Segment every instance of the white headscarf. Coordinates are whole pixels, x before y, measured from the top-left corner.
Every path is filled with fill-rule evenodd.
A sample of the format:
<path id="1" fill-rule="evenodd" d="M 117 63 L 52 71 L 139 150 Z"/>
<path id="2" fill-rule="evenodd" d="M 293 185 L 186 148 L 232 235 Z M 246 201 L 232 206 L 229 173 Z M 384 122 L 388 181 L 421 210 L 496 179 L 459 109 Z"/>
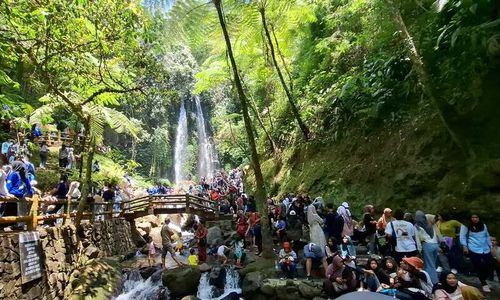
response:
<path id="1" fill-rule="evenodd" d="M 321 224 L 323 221 L 321 217 L 317 214 L 315 206 L 312 204 L 308 206 L 307 213 L 307 220 L 310 225 L 314 223 L 315 221 Z"/>
<path id="2" fill-rule="evenodd" d="M 353 220 L 352 219 L 351 213 L 349 209 L 349 206 L 347 202 L 343 202 L 341 206 L 338 207 L 337 212 L 344 220 L 344 222 L 349 223 Z"/>

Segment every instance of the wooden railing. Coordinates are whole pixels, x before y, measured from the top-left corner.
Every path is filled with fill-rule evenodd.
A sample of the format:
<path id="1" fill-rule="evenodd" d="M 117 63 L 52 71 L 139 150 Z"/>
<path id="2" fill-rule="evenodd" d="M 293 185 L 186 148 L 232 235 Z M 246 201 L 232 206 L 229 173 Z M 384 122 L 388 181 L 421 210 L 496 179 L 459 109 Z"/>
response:
<path id="1" fill-rule="evenodd" d="M 95 220 L 99 216 L 109 219 L 116 217 L 124 217 L 132 219 L 148 214 L 173 213 L 201 213 L 205 215 L 211 215 L 219 219 L 219 209 L 218 202 L 187 194 L 183 195 L 150 195 L 115 203 L 120 204 L 120 211 L 113 211 L 114 203 L 106 202 L 92 204 L 90 210 L 83 212 L 83 219 Z M 24 216 L 8 216 L 0 217 L 0 224 L 12 224 L 20 222 L 27 224 L 28 230 L 35 230 L 40 221 L 48 221 L 63 218 L 65 223 L 69 223 L 76 216 L 76 212 L 71 212 L 71 207 L 78 207 L 79 200 L 60 200 L 56 201 L 42 200 L 37 194 L 31 198 L 26 198 L 22 199 L 14 198 L 0 198 L 0 202 L 15 203 L 24 203 L 29 209 L 28 215 Z M 43 205 L 56 205 L 61 203 L 65 208 L 65 213 L 56 214 L 41 214 Z"/>

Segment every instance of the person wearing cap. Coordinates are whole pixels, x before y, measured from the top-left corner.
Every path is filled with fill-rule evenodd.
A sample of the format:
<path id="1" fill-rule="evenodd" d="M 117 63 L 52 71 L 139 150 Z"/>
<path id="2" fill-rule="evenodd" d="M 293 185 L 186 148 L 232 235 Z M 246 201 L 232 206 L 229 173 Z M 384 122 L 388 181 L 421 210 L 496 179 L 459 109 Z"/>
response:
<path id="1" fill-rule="evenodd" d="M 297 255 L 293 249 L 292 250 L 291 246 L 289 242 L 284 242 L 283 247 L 280 251 L 278 255 L 279 260 L 278 263 L 279 266 L 282 271 L 287 278 L 294 278 L 296 273 L 296 267 Z"/>
<path id="2" fill-rule="evenodd" d="M 326 260 L 326 256 L 324 250 L 318 245 L 313 243 L 309 243 L 304 246 L 304 257 L 306 261 L 306 275 L 309 280 L 311 277 L 311 271 L 313 264 L 313 262 L 317 264 L 320 263 L 322 264 L 325 271 L 326 272 L 328 266 Z"/>
<path id="3" fill-rule="evenodd" d="M 432 283 L 429 274 L 423 270 L 424 262 L 418 257 L 405 257 L 401 260 L 400 268 L 397 273 L 398 279 L 398 283 L 396 286 L 398 290 L 396 296 L 399 299 L 404 299 L 421 300 L 428 299 L 431 297 L 433 284 Z"/>

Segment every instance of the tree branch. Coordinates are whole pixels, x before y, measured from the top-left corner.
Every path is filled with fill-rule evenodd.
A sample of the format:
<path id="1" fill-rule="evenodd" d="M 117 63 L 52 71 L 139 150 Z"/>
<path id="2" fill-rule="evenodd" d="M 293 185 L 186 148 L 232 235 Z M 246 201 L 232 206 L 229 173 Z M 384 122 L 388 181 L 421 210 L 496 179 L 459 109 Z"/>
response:
<path id="1" fill-rule="evenodd" d="M 135 88 L 119 90 L 119 89 L 108 88 L 104 88 L 95 92 L 80 105 L 83 106 L 91 102 L 97 97 L 102 94 L 107 93 L 126 93 L 134 91 L 141 91 L 141 88 L 139 87 L 135 87 Z"/>

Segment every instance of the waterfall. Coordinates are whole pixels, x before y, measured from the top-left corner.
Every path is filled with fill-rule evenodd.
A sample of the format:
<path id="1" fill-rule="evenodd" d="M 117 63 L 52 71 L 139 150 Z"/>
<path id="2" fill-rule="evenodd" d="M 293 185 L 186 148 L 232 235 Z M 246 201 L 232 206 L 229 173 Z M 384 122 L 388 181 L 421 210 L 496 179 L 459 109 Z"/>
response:
<path id="1" fill-rule="evenodd" d="M 214 291 L 215 287 L 210 284 L 210 272 L 206 272 L 202 274 L 199 283 L 197 297 L 201 299 L 214 300 L 218 300 L 226 298 L 231 294 L 237 295 L 241 294 L 241 289 L 239 285 L 240 278 L 238 273 L 234 266 L 226 266 L 225 280 L 224 287 L 221 295 L 217 297 L 214 297 Z"/>
<path id="2" fill-rule="evenodd" d="M 184 175 L 186 158 L 188 137 L 187 136 L 187 119 L 185 107 L 183 101 L 181 104 L 178 123 L 176 135 L 174 159 L 175 183 L 179 183 L 181 180 L 185 179 L 185 173 Z"/>
<path id="3" fill-rule="evenodd" d="M 123 286 L 121 293 L 113 300 L 124 300 L 147 299 L 156 299 L 160 298 L 159 295 L 164 295 L 164 298 L 168 298 L 168 290 L 162 287 L 161 282 L 161 278 L 162 270 L 157 271 L 147 279 L 143 279 L 139 271 L 137 270 L 132 270 L 128 275 L 124 275 L 124 279 Z"/>
<path id="4" fill-rule="evenodd" d="M 213 176 L 214 171 L 217 160 L 213 143 L 211 142 L 207 132 L 205 124 L 205 120 L 202 109 L 199 96 L 195 96 L 196 108 L 196 118 L 197 128 L 199 143 L 199 147 L 198 168 L 199 176 L 208 178 Z"/>

